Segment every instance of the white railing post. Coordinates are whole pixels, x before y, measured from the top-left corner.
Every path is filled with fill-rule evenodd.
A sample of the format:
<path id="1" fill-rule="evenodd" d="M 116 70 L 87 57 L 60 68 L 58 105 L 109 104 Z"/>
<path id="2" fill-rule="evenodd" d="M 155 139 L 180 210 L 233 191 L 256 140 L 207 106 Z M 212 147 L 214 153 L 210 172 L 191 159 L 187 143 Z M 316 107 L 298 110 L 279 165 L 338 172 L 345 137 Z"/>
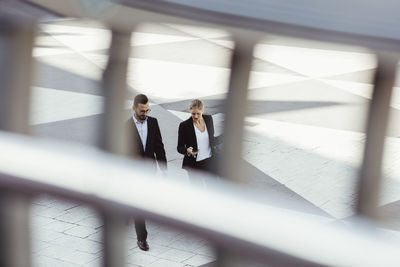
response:
<path id="1" fill-rule="evenodd" d="M 105 97 L 104 114 L 104 119 L 101 123 L 100 127 L 99 146 L 107 151 L 118 154 L 126 154 L 126 138 L 124 134 L 124 110 L 127 93 L 127 80 L 126 82 L 128 64 L 130 55 L 130 46 L 131 32 L 121 32 L 116 30 L 112 30 L 112 38 L 109 53 L 109 57 L 108 62 L 103 74 L 102 89 Z"/>
<path id="2" fill-rule="evenodd" d="M 233 38 L 235 42 L 235 46 L 233 50 L 231 65 L 231 69 L 228 95 L 226 101 L 223 141 L 223 146 L 222 155 L 220 155 L 219 169 L 220 175 L 235 182 L 244 183 L 248 182 L 245 175 L 242 164 L 242 155 L 244 124 L 244 119 L 246 115 L 247 107 L 248 86 L 253 59 L 253 52 L 257 39 L 255 36 L 249 36 L 246 34 L 234 32 Z M 235 257 L 231 252 L 219 247 L 218 252 L 218 259 L 216 263 L 218 267 L 232 266 L 232 262 Z M 241 264 L 239 260 L 237 267 Z"/>
<path id="3" fill-rule="evenodd" d="M 30 90 L 32 67 L 32 50 L 34 38 L 34 32 L 33 23 L 24 18 L 19 17 L 3 16 L 2 18 L 0 12 L 0 129 L 10 131 L 27 134 L 29 130 L 28 124 L 29 120 L 30 94 Z"/>
<path id="4" fill-rule="evenodd" d="M 121 267 L 125 266 L 126 260 L 125 254 L 126 230 L 127 220 L 123 216 L 109 212 L 110 213 L 104 213 L 103 218 L 104 223 L 103 236 L 104 249 L 103 266 L 108 267 L 114 266 Z"/>
<path id="5" fill-rule="evenodd" d="M 359 190 L 357 210 L 359 215 L 372 219 L 379 219 L 379 215 L 377 212 L 381 182 L 381 171 L 382 165 L 384 144 L 389 116 L 390 104 L 392 89 L 397 69 L 398 57 L 388 53 L 377 53 L 378 64 L 375 79 L 375 84 L 372 99 L 370 105 L 368 117 L 366 136 L 366 142 L 364 151 L 363 164 L 360 172 L 359 181 Z"/>
<path id="6" fill-rule="evenodd" d="M 119 154 L 127 154 L 127 143 L 128 139 L 125 135 L 124 124 L 124 109 L 127 92 L 127 84 L 126 80 L 128 64 L 130 55 L 130 48 L 131 32 L 125 32 L 116 30 L 112 30 L 112 36 L 108 62 L 103 74 L 103 80 L 102 85 L 105 98 L 104 117 L 100 127 L 99 146 L 103 149 L 112 153 Z M 125 266 L 125 235 L 127 223 L 127 219 L 121 214 L 109 212 L 103 210 L 104 230 L 103 234 L 104 238 L 104 267 L 121 267 Z"/>
<path id="7" fill-rule="evenodd" d="M 223 149 L 220 159 L 220 172 L 222 176 L 234 181 L 247 183 L 243 170 L 242 163 L 242 145 L 244 126 L 244 119 L 246 114 L 247 102 L 248 86 L 253 58 L 253 52 L 254 46 L 257 40 L 256 36 L 249 36 L 243 33 L 232 36 L 235 42 L 232 58 L 230 78 L 228 96 L 227 94 L 225 113 Z"/>
<path id="8" fill-rule="evenodd" d="M 32 50 L 34 38 L 34 22 L 24 17 L 4 15 L 0 14 L 0 130 L 10 131 L 22 134 L 27 134 L 29 128 L 28 124 L 29 118 L 30 94 L 30 89 L 32 58 Z M 30 238 L 30 198 L 28 195 L 0 188 L 0 266 L 15 267 L 27 267 L 31 265 Z M 0 153 L 7 153 L 7 151 L 3 151 Z M 17 168 L 22 166 L 14 166 Z"/>
<path id="9" fill-rule="evenodd" d="M 2 189 L 0 191 L 0 237 L 1 235 L 0 244 L 0 266 L 15 267 L 26 267 L 31 266 L 30 233 L 30 197 L 24 193 L 7 192 Z"/>

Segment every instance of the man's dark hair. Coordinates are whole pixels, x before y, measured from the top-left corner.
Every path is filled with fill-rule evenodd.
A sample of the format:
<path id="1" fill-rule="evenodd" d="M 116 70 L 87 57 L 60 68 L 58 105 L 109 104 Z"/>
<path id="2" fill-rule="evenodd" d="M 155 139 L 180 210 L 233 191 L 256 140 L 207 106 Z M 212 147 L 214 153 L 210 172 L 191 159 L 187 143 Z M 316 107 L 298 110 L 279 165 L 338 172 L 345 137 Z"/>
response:
<path id="1" fill-rule="evenodd" d="M 142 94 L 139 94 L 135 96 L 134 101 L 134 107 L 138 107 L 138 104 L 144 104 L 148 103 L 148 99 L 146 95 Z"/>

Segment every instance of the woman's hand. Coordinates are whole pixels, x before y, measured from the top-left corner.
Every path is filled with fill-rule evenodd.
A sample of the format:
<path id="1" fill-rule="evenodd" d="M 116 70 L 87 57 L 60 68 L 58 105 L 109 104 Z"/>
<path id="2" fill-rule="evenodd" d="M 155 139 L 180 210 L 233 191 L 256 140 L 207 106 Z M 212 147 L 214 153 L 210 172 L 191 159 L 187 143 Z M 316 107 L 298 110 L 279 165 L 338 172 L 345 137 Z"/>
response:
<path id="1" fill-rule="evenodd" d="M 187 150 L 187 154 L 190 155 L 194 156 L 198 154 L 198 151 L 194 152 L 193 151 L 193 147 L 188 147 Z"/>

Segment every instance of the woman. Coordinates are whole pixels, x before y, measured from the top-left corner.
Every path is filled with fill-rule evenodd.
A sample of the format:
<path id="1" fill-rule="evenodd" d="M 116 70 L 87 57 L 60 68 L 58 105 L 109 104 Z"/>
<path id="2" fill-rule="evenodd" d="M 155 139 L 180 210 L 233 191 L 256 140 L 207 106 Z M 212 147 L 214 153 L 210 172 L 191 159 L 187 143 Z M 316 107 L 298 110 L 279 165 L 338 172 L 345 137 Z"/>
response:
<path id="1" fill-rule="evenodd" d="M 182 167 L 187 170 L 191 168 L 194 169 L 208 171 L 214 173 L 217 171 L 215 159 L 215 146 L 217 145 L 218 139 L 214 135 L 214 128 L 212 116 L 203 114 L 204 110 L 204 105 L 200 100 L 196 99 L 191 102 L 190 109 L 191 117 L 179 124 L 178 140 L 178 144 L 177 148 L 178 152 L 184 155 Z"/>

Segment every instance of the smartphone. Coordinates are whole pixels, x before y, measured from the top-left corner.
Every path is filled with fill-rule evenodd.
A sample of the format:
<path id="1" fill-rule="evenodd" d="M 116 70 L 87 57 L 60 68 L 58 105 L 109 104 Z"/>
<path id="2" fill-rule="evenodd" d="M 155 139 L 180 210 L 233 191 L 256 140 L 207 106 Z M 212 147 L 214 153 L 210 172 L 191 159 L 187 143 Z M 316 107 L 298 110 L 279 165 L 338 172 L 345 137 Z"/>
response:
<path id="1" fill-rule="evenodd" d="M 198 152 L 198 149 L 193 148 L 192 153 L 194 153 Z M 191 155 L 193 156 L 193 158 L 197 158 L 197 154 Z"/>

